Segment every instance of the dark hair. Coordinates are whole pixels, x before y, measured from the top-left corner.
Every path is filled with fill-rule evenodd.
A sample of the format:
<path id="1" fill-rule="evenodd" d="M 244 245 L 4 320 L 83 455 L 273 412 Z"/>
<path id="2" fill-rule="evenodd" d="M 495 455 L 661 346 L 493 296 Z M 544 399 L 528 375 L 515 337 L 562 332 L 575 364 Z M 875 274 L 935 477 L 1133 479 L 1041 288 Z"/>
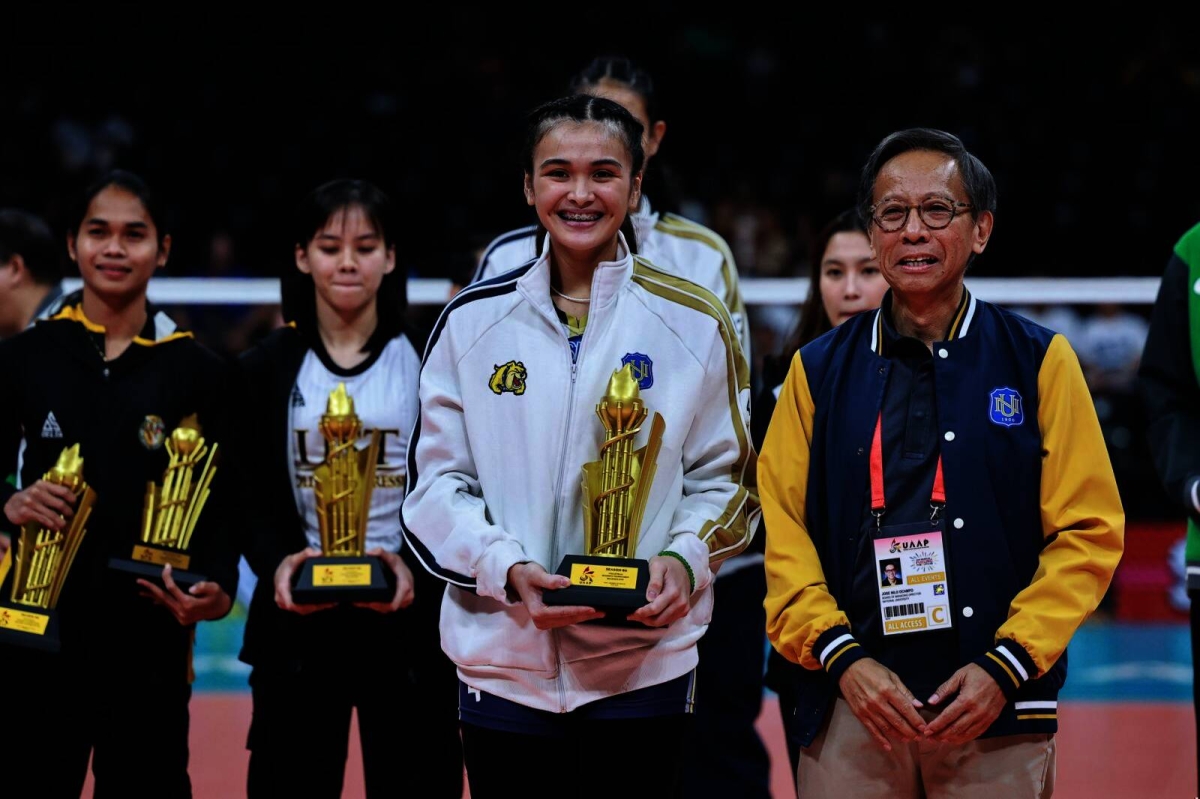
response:
<path id="1" fill-rule="evenodd" d="M 976 219 L 981 211 L 994 212 L 996 208 L 997 193 L 995 181 L 990 171 L 977 157 L 968 152 L 959 138 L 947 132 L 928 128 L 914 128 L 891 133 L 876 146 L 861 173 L 857 202 L 864 226 L 871 224 L 869 211 L 878 174 L 888 161 L 906 152 L 923 150 L 944 153 L 955 161 L 970 204 L 972 217 Z"/>
<path id="2" fill-rule="evenodd" d="M 44 285 L 56 284 L 62 277 L 62 272 L 59 247 L 54 240 L 50 227 L 39 217 L 18 209 L 0 209 L 0 264 L 8 263 L 14 256 L 20 255 L 26 268 L 35 282 Z"/>
<path id="3" fill-rule="evenodd" d="M 650 123 L 660 120 L 660 109 L 653 79 L 647 71 L 626 57 L 615 55 L 608 55 L 596 58 L 570 80 L 569 91 L 574 94 L 585 93 L 598 86 L 599 82 L 606 79 L 619 83 L 637 93 L 644 103 Z"/>
<path id="4" fill-rule="evenodd" d="M 325 183 L 312 191 L 300 202 L 295 215 L 294 247 L 306 248 L 335 214 L 350 208 L 360 209 L 383 240 L 386 248 L 394 249 L 397 243 L 394 210 L 391 201 L 383 191 L 367 181 L 342 179 Z M 384 275 L 376 297 L 377 327 L 362 351 L 374 351 L 404 331 L 404 321 L 407 308 L 406 277 L 398 263 L 396 268 Z M 312 276 L 299 271 L 294 265 L 284 270 L 281 281 L 282 315 L 307 337 L 317 337 L 316 292 Z"/>
<path id="5" fill-rule="evenodd" d="M 824 227 L 814 242 L 811 260 L 811 275 L 808 295 L 802 308 L 800 322 L 783 350 L 785 361 L 789 364 L 795 352 L 811 341 L 832 329 L 833 325 L 824 307 L 820 289 L 824 253 L 835 234 L 846 232 L 857 232 L 867 236 L 868 232 L 856 209 L 852 208 L 840 213 Z"/>
<path id="6" fill-rule="evenodd" d="M 138 175 L 124 170 L 112 170 L 86 188 L 78 199 L 69 219 L 69 230 L 72 237 L 76 234 L 85 221 L 91 202 L 105 189 L 115 187 L 134 195 L 142 204 L 155 227 L 158 241 L 160 245 L 168 234 L 170 225 L 165 203 L 159 195 Z"/>
<path id="7" fill-rule="evenodd" d="M 627 110 L 611 100 L 584 94 L 578 94 L 544 103 L 528 115 L 525 138 L 521 153 L 522 168 L 527 175 L 534 175 L 534 156 L 537 146 L 550 130 L 565 122 L 598 122 L 603 124 L 622 140 L 631 157 L 631 176 L 637 176 L 644 164 L 644 152 L 642 144 L 643 125 Z M 637 253 L 637 243 L 631 215 L 627 214 L 621 228 L 631 253 Z M 540 250 L 546 232 L 539 221 L 536 242 Z"/>

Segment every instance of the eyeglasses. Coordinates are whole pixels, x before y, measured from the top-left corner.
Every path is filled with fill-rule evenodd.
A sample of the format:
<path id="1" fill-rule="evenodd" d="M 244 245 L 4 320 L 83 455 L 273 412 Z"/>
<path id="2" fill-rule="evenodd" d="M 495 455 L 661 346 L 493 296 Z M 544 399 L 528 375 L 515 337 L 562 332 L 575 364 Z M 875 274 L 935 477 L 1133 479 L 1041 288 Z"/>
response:
<path id="1" fill-rule="evenodd" d="M 872 219 L 879 228 L 885 232 L 895 232 L 901 229 L 907 224 L 911 210 L 915 207 L 919 217 L 926 227 L 932 230 L 944 229 L 949 226 L 955 217 L 972 208 L 971 204 L 940 198 L 930 198 L 916 205 L 908 205 L 895 201 L 886 201 L 872 206 L 868 209 Z"/>

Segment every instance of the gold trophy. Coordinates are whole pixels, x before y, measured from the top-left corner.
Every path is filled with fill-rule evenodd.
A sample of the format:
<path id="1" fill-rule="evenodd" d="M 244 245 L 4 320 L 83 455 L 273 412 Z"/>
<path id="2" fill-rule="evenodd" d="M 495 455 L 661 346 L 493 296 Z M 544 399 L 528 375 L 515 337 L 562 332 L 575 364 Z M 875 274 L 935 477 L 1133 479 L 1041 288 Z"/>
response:
<path id="1" fill-rule="evenodd" d="M 83 462 L 78 444 L 63 450 L 56 464 L 42 479 L 68 487 L 77 497 L 74 515 L 66 529 L 59 531 L 49 529 L 36 522 L 26 522 L 0 564 L 0 641 L 55 652 L 60 650 L 56 606 L 73 561 L 86 533 L 86 525 L 97 495 L 83 480 L 82 470 Z"/>
<path id="2" fill-rule="evenodd" d="M 395 593 L 395 574 L 379 557 L 364 555 L 372 492 L 381 439 L 380 431 L 372 431 L 369 445 L 360 451 L 355 444 L 364 432 L 362 422 L 355 412 L 353 400 L 347 393 L 343 382 L 329 396 L 326 412 L 321 418 L 320 429 L 327 443 L 327 457 L 313 472 L 322 555 L 305 560 L 293 583 L 292 600 L 299 605 L 345 602 L 391 602 Z"/>
<path id="3" fill-rule="evenodd" d="M 183 419 L 164 444 L 170 458 L 160 486 L 152 482 L 147 484 L 143 508 L 141 542 L 133 547 L 130 558 L 110 558 L 109 567 L 161 583 L 163 567 L 169 564 L 172 568 L 172 579 L 184 591 L 207 578 L 189 570 L 192 558 L 190 547 L 196 524 L 211 492 L 211 484 L 217 471 L 216 462 L 218 443 L 207 444 L 195 414 Z"/>
<path id="4" fill-rule="evenodd" d="M 571 579 L 570 587 L 543 593 L 545 604 L 590 606 L 607 614 L 600 623 L 624 625 L 628 615 L 647 603 L 646 592 L 649 581 L 649 563 L 634 557 L 643 516 L 654 477 L 665 424 L 660 414 L 654 414 L 646 446 L 635 451 L 632 445 L 648 414 L 629 363 L 612 374 L 605 395 L 595 409 L 605 429 L 605 439 L 600 449 L 601 460 L 585 463 L 582 469 L 583 510 L 586 554 L 567 554 L 556 572 Z"/>

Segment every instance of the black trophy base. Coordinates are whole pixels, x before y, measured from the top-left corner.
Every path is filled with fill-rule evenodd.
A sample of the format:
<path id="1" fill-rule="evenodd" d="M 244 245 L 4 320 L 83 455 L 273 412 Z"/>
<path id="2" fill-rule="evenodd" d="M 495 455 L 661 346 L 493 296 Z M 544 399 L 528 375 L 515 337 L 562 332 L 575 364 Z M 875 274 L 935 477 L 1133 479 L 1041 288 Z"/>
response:
<path id="1" fill-rule="evenodd" d="M 6 602 L 0 602 L 0 645 L 11 645 L 44 651 L 50 653 L 58 653 L 61 648 L 58 617 L 56 610 L 32 607 Z"/>
<path id="2" fill-rule="evenodd" d="M 575 555 L 566 555 L 555 573 L 571 578 L 572 584 L 567 588 L 543 591 L 543 603 L 554 606 L 587 606 L 605 613 L 604 617 L 594 620 L 598 624 L 617 626 L 642 626 L 640 622 L 627 620 L 629 615 L 647 604 L 646 593 L 649 581 L 649 562 L 639 559 Z"/>
<path id="3" fill-rule="evenodd" d="M 109 561 L 109 568 L 143 578 L 165 589 L 163 574 L 164 565 L 159 563 L 112 557 Z M 204 575 L 179 569 L 173 566 L 171 575 L 174 582 L 182 591 L 187 592 L 190 588 L 199 583 L 208 580 Z"/>
<path id="4" fill-rule="evenodd" d="M 377 556 L 318 556 L 305 559 L 297 576 L 293 579 L 292 596 L 294 603 L 304 605 L 338 603 L 391 603 L 395 595 L 396 587 L 396 574 Z"/>

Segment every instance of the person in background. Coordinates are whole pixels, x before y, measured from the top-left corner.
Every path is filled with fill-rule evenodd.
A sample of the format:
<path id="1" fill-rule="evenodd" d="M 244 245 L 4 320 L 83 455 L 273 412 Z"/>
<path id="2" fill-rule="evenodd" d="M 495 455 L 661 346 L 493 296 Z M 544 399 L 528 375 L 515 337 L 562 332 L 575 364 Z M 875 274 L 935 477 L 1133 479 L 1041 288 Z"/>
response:
<path id="1" fill-rule="evenodd" d="M 59 250 L 48 225 L 39 217 L 18 209 L 0 209 L 0 339 L 11 337 L 31 326 L 36 320 L 47 318 L 55 312 L 63 295 L 61 283 L 62 272 Z"/>
<path id="2" fill-rule="evenodd" d="M 1148 418 L 1148 439 L 1158 474 L 1168 494 L 1188 517 L 1185 550 L 1187 595 L 1190 600 L 1190 625 L 1194 683 L 1200 688 L 1200 574 L 1200 291 L 1200 227 L 1199 223 L 1185 234 L 1175 246 L 1164 273 L 1152 314 L 1139 371 L 1139 387 Z M 1194 692 L 1195 723 L 1200 734 L 1200 690 Z M 1200 738 L 1198 734 L 1197 760 L 1200 761 Z"/>
<path id="3" fill-rule="evenodd" d="M 751 428 L 756 448 L 761 450 L 774 409 L 791 361 L 803 346 L 860 313 L 876 310 L 888 288 L 871 248 L 868 232 L 856 209 L 850 208 L 839 214 L 825 226 L 814 243 L 814 268 L 810 277 L 809 292 L 801 312 L 800 323 L 779 358 L 766 358 L 764 383 L 751 413 Z M 765 684 L 777 694 L 789 757 L 793 772 L 798 768 L 801 735 L 796 714 L 799 666 L 790 663 L 772 647 L 767 656 Z M 754 544 L 761 550 L 769 533 L 764 527 Z"/>
<path id="4" fill-rule="evenodd" d="M 1133 392 L 1140 360 L 1147 338 L 1149 327 L 1145 319 L 1116 303 L 1104 303 L 1097 306 L 1095 313 L 1083 322 L 1076 345 L 1092 393 L 1124 394 Z"/>
<path id="5" fill-rule="evenodd" d="M 868 231 L 855 208 L 841 211 L 822 229 L 813 244 L 813 264 L 807 296 L 801 310 L 798 324 L 778 356 L 764 358 L 762 390 L 756 400 L 751 419 L 756 446 L 761 447 L 779 393 L 794 355 L 806 344 L 860 313 L 877 309 L 888 287 L 881 274 L 868 237 Z"/>

